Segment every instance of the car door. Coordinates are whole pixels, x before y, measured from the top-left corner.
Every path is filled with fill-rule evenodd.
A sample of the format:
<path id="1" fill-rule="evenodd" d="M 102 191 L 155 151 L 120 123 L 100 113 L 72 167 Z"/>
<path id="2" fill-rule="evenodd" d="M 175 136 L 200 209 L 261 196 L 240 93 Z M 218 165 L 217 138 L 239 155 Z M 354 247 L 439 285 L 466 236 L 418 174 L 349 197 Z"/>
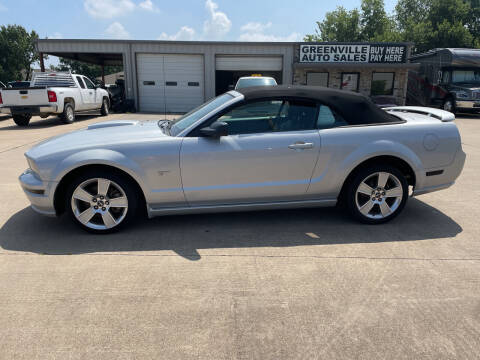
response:
<path id="1" fill-rule="evenodd" d="M 90 98 L 89 89 L 87 89 L 82 76 L 75 76 L 75 78 L 79 86 L 80 95 L 82 100 L 81 104 L 76 104 L 76 110 L 83 110 L 88 108 L 90 102 Z"/>
<path id="2" fill-rule="evenodd" d="M 187 201 L 191 206 L 285 201 L 305 199 L 309 183 L 316 163 L 320 148 L 320 136 L 315 127 L 317 110 L 317 104 L 311 101 L 280 99 L 272 99 L 239 104 L 221 115 L 207 121 L 201 127 L 215 121 L 222 121 L 228 124 L 229 135 L 218 138 L 202 137 L 197 130 L 183 140 L 180 156 L 180 163 L 184 193 Z"/>
<path id="3" fill-rule="evenodd" d="M 83 79 L 85 83 L 86 87 L 88 91 L 88 101 L 86 104 L 86 109 L 95 109 L 99 108 L 99 103 L 97 102 L 96 95 L 96 91 L 97 93 L 95 86 L 88 78 L 84 76 Z"/>

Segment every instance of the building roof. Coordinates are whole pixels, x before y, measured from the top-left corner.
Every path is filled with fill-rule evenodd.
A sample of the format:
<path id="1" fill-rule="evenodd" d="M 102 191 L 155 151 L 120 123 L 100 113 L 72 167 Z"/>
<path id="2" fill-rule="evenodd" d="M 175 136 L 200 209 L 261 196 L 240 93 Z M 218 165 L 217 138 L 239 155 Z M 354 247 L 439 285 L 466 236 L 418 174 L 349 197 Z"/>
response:
<path id="1" fill-rule="evenodd" d="M 246 101 L 268 98 L 274 98 L 278 97 L 285 98 L 289 97 L 314 100 L 326 105 L 333 109 L 347 121 L 351 125 L 356 125 L 380 123 L 390 123 L 400 121 L 397 117 L 393 116 L 382 110 L 367 97 L 361 94 L 353 92 L 322 87 L 316 86 L 288 85 L 281 85 L 277 86 L 252 87 L 235 90 L 244 95 Z"/>
<path id="2" fill-rule="evenodd" d="M 423 53 L 418 54 L 411 56 L 410 60 L 423 62 L 428 61 L 432 63 L 439 62 L 444 66 L 448 65 L 454 67 L 466 67 L 470 66 L 477 67 L 480 65 L 480 49 L 466 48 L 436 48 Z"/>

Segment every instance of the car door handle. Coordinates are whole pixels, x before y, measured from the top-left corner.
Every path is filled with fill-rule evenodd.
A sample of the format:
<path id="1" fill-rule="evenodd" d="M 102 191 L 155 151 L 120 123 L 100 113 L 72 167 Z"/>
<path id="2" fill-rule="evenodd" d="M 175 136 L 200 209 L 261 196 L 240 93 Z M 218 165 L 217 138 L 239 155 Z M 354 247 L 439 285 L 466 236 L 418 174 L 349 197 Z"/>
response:
<path id="1" fill-rule="evenodd" d="M 314 147 L 314 145 L 313 143 L 297 142 L 296 143 L 289 145 L 288 148 L 295 150 L 297 150 L 310 149 Z"/>
<path id="2" fill-rule="evenodd" d="M 93 94 L 93 92 L 89 92 L 89 94 Z"/>

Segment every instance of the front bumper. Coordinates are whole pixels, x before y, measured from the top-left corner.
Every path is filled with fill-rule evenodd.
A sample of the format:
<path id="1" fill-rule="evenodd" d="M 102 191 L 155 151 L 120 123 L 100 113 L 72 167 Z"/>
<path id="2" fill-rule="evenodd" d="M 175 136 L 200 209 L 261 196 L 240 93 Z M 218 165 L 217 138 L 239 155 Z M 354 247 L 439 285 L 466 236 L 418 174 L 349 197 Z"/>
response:
<path id="1" fill-rule="evenodd" d="M 56 216 L 53 198 L 53 187 L 54 183 L 42 181 L 38 175 L 32 169 L 28 169 L 20 175 L 19 180 L 23 190 L 30 202 L 33 209 L 38 213 L 49 216 Z"/>
<path id="2" fill-rule="evenodd" d="M 38 106 L 20 106 L 0 107 L 0 113 L 12 115 L 20 114 L 24 114 L 37 115 L 51 113 L 56 113 L 58 108 L 56 105 L 42 105 Z"/>
<path id="3" fill-rule="evenodd" d="M 469 109 L 474 110 L 478 109 L 480 112 L 480 100 L 456 100 L 456 108 L 459 109 Z"/>

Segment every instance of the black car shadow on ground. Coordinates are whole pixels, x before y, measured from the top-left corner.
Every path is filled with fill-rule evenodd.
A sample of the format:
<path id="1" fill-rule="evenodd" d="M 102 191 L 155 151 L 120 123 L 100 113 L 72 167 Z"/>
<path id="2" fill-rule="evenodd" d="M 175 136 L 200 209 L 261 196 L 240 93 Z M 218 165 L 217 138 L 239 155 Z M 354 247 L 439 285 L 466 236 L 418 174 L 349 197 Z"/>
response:
<path id="1" fill-rule="evenodd" d="M 199 249 L 274 247 L 287 247 L 298 246 L 413 241 L 454 237 L 463 230 L 454 220 L 420 200 L 410 199 L 403 213 L 391 222 L 376 226 L 363 225 L 351 220 L 340 210 L 336 208 L 302 209 L 252 212 L 172 216 L 160 217 L 148 220 L 140 220 L 120 232 L 107 235 L 92 235 L 81 230 L 64 216 L 59 219 L 43 217 L 27 207 L 13 215 L 0 230 L 0 247 L 6 250 L 56 255 L 78 254 L 102 252 L 139 252 L 165 250 L 172 250 L 182 257 L 192 260 L 200 260 Z"/>
<path id="2" fill-rule="evenodd" d="M 457 119 L 480 119 L 480 113 L 457 113 L 456 116 Z"/>
<path id="3" fill-rule="evenodd" d="M 5 130 L 30 130 L 48 128 L 57 126 L 62 125 L 67 126 L 71 124 L 64 124 L 59 117 L 55 116 L 51 116 L 44 119 L 37 119 L 30 121 L 29 126 L 19 126 L 15 124 L 12 119 L 12 125 L 7 126 L 0 128 L 0 131 Z M 73 124 L 97 118 L 102 121 L 102 117 L 97 113 L 83 113 L 81 114 L 76 114 L 76 118 Z"/>

